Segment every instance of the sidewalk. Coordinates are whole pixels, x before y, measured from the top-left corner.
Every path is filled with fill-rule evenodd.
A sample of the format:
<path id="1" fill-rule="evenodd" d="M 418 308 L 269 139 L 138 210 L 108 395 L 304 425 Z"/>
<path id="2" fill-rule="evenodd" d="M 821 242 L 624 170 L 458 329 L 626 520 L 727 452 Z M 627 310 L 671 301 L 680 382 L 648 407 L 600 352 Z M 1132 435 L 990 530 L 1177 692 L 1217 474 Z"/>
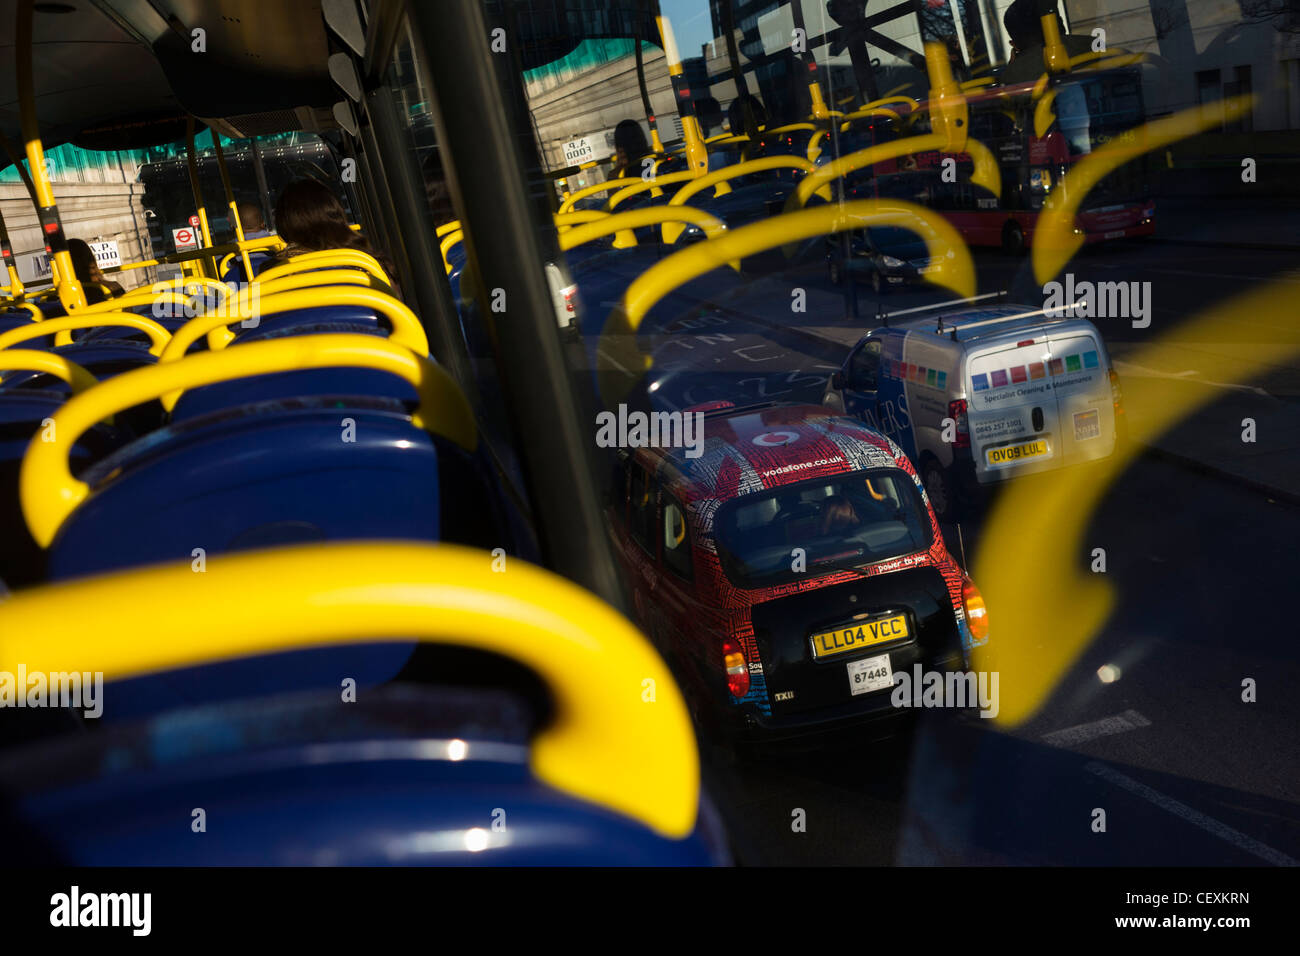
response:
<path id="1" fill-rule="evenodd" d="M 1268 250 L 1300 250 L 1300 200 L 1281 197 L 1255 200 L 1220 198 L 1157 197 L 1155 201 L 1156 213 L 1156 235 L 1149 240 L 1161 243 Z"/>

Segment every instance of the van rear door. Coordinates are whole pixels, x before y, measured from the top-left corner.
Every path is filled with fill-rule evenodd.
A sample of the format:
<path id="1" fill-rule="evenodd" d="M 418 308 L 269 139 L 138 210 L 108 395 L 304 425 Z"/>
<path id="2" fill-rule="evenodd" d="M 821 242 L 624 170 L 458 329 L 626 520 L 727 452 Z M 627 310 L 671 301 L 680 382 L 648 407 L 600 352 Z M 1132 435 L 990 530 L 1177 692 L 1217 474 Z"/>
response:
<path id="1" fill-rule="evenodd" d="M 1089 322 L 1076 322 L 1048 332 L 1050 356 L 1049 376 L 1056 399 L 1061 425 L 1058 445 L 1062 454 L 1062 464 L 1073 464 L 1107 457 L 1113 452 L 1115 443 L 1114 407 L 1109 378 L 1109 360 L 1095 328 Z"/>
<path id="2" fill-rule="evenodd" d="M 969 430 L 977 477 L 981 484 L 1058 466 L 1062 460 L 1061 421 L 1049 374 L 1050 346 L 1046 333 L 1042 329 L 1020 332 L 1017 339 L 984 345 L 971 342 L 966 360 Z"/>

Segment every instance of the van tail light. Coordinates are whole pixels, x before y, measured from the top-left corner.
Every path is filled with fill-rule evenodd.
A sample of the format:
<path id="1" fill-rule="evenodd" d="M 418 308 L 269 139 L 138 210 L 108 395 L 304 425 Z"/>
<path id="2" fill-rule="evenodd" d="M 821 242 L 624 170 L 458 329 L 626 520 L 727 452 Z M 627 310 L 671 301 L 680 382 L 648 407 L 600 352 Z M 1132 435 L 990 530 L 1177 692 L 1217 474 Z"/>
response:
<path id="1" fill-rule="evenodd" d="M 970 578 L 963 576 L 962 595 L 963 606 L 967 624 L 973 640 L 980 643 L 988 639 L 989 625 L 987 611 L 982 594 Z"/>
<path id="2" fill-rule="evenodd" d="M 728 690 L 733 698 L 740 699 L 746 695 L 750 688 L 750 679 L 748 665 L 744 654 L 738 643 L 731 640 L 725 640 L 722 647 Z"/>
<path id="3" fill-rule="evenodd" d="M 1122 406 L 1122 391 L 1119 378 L 1117 373 L 1112 367 L 1109 371 L 1109 377 L 1115 416 L 1123 414 L 1124 410 Z"/>
<path id="4" fill-rule="evenodd" d="M 956 432 L 953 444 L 955 448 L 970 448 L 970 439 L 967 413 L 968 407 L 966 399 L 958 399 L 949 402 L 948 415 L 956 424 Z"/>

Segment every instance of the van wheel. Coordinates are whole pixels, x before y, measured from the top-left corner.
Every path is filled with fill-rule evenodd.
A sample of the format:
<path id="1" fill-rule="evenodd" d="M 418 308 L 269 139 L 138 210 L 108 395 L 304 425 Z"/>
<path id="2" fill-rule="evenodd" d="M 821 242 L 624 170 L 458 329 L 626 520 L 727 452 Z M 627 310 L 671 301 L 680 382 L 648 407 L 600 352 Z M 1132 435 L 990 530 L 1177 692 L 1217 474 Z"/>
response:
<path id="1" fill-rule="evenodd" d="M 937 517 L 943 522 L 950 522 L 956 519 L 958 512 L 958 505 L 955 494 L 955 489 L 947 471 L 939 465 L 937 460 L 930 458 L 925 462 L 922 472 L 922 479 L 928 497 Z"/>
<path id="2" fill-rule="evenodd" d="M 1010 221 L 1004 227 L 1002 234 L 1002 249 L 1008 256 L 1019 257 L 1025 253 L 1025 239 L 1023 231 L 1019 224 L 1014 221 Z"/>

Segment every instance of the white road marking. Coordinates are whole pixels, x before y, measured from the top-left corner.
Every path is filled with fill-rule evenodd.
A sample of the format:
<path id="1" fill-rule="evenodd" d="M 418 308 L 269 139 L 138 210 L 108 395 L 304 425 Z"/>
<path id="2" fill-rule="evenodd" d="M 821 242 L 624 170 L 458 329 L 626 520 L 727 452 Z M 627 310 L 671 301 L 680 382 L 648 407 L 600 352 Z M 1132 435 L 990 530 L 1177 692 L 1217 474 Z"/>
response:
<path id="1" fill-rule="evenodd" d="M 1148 368 L 1118 359 L 1114 359 L 1113 364 L 1117 371 L 1125 375 L 1135 375 L 1141 377 L 1184 379 L 1199 375 L 1198 370 L 1185 370 L 1178 372 L 1167 372 Z M 1226 383 L 1206 379 L 1196 378 L 1194 380 L 1203 384 L 1253 393 L 1264 397 L 1273 398 L 1270 392 L 1257 386 L 1234 383 Z"/>
<path id="2" fill-rule="evenodd" d="M 1067 746 L 1079 744 L 1099 737 L 1121 733 L 1151 725 L 1151 722 L 1135 710 L 1128 710 L 1123 713 L 1091 722 L 1073 726 L 1042 735 L 1043 740 L 1055 746 Z"/>
<path id="3" fill-rule="evenodd" d="M 1300 862 L 1279 851 L 1260 842 L 1192 808 L 1100 763 L 1093 762 L 1086 765 L 1085 769 L 1107 781 L 1140 797 L 1246 852 L 1278 866 L 1298 866 Z"/>
<path id="4" fill-rule="evenodd" d="M 630 371 L 614 359 L 605 350 L 597 348 L 597 353 L 621 371 L 629 374 L 633 374 Z"/>

